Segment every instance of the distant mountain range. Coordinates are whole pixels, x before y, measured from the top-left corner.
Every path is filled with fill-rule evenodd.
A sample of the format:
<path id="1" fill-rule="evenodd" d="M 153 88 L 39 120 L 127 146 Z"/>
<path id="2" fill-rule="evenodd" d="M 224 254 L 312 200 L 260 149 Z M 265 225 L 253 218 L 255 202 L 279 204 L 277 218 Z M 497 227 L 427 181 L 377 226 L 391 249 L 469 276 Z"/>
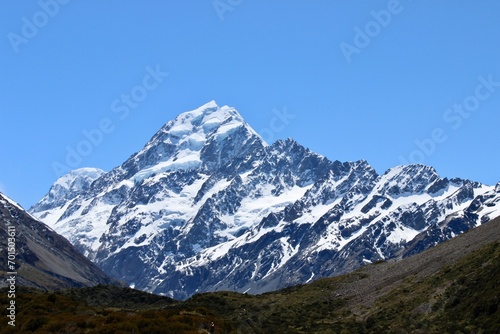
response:
<path id="1" fill-rule="evenodd" d="M 2 277 L 10 278 L 15 277 L 12 281 L 0 281 L 0 288 L 6 285 L 32 287 L 47 290 L 54 290 L 73 287 L 87 287 L 104 284 L 124 285 L 105 274 L 96 266 L 79 252 L 63 237 L 59 235 L 50 228 L 30 215 L 16 203 L 4 195 L 0 193 L 0 258 L 6 262 L 2 264 L 1 271 Z"/>
<path id="2" fill-rule="evenodd" d="M 441 178 L 432 167 L 421 165 L 397 166 L 380 175 L 365 161 L 348 162 L 332 161 L 307 149 L 292 139 L 281 140 L 269 145 L 248 125 L 235 109 L 227 106 L 220 107 L 213 101 L 195 110 L 183 113 L 164 125 L 141 150 L 109 172 L 88 168 L 76 170 L 58 179 L 44 198 L 30 209 L 30 213 L 64 236 L 84 254 L 104 271 L 138 289 L 183 300 L 198 292 L 225 290 L 259 293 L 349 272 L 363 265 L 381 260 L 408 257 L 500 216 L 500 184 L 491 186 L 468 180 Z"/>

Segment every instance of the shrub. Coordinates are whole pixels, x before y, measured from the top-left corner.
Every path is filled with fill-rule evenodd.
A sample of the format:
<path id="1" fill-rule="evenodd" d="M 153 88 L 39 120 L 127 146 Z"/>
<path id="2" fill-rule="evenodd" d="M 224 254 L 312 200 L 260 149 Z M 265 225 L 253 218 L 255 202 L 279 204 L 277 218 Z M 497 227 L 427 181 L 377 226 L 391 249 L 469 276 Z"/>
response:
<path id="1" fill-rule="evenodd" d="M 35 331 L 40 328 L 44 326 L 48 321 L 48 319 L 44 317 L 37 317 L 29 320 L 27 324 L 25 325 L 24 330 L 29 331 Z"/>

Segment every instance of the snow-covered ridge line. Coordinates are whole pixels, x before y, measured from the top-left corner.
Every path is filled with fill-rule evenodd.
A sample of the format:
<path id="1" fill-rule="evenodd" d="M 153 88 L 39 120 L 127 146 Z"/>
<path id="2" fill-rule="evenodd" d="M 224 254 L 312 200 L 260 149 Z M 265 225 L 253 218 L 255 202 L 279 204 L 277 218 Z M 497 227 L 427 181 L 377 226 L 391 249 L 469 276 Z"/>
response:
<path id="1" fill-rule="evenodd" d="M 450 238 L 500 215 L 500 183 L 494 187 L 466 180 L 441 178 L 432 167 L 421 165 L 395 166 L 380 176 L 366 161 L 348 162 L 332 161 L 305 148 L 292 139 L 280 140 L 268 146 L 235 109 L 227 106 L 220 107 L 212 101 L 199 108 L 183 113 L 165 124 L 143 148 L 110 172 L 97 171 L 66 176 L 54 185 L 48 195 L 32 208 L 33 213 L 66 237 L 106 272 L 144 290 L 183 299 L 197 292 L 225 289 L 258 293 L 349 271 L 362 265 L 382 259 L 411 255 Z"/>

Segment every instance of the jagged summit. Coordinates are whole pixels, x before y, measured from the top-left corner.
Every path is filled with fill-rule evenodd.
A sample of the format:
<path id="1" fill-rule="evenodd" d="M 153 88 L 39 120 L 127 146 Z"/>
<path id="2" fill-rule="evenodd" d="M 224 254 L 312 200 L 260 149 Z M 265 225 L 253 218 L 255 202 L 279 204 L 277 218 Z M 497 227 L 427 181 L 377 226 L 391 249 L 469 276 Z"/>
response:
<path id="1" fill-rule="evenodd" d="M 213 101 L 212 101 L 194 110 L 182 113 L 173 120 L 166 123 L 150 141 L 145 148 L 159 141 L 180 146 L 188 146 L 193 145 L 195 148 L 197 143 L 203 142 L 209 139 L 213 136 L 221 137 L 221 139 L 230 134 L 235 128 L 244 127 L 252 134 L 258 136 L 258 135 L 244 120 L 238 112 L 234 108 L 226 106 L 220 107 Z"/>
<path id="2" fill-rule="evenodd" d="M 279 140 L 268 146 L 233 107 L 220 107 L 213 100 L 197 109 L 182 113 L 164 125 L 139 152 L 134 154 L 122 164 L 73 193 L 54 192 L 48 206 L 45 198 L 30 211 L 70 240 L 76 247 L 108 273 L 140 289 L 182 299 L 197 292 L 229 289 L 243 292 L 258 293 L 346 272 L 370 262 L 419 252 L 500 215 L 500 188 L 466 180 L 441 178 L 432 167 L 421 165 L 397 166 L 380 175 L 364 160 L 353 162 L 332 161 L 304 147 L 292 139 Z"/>
<path id="3" fill-rule="evenodd" d="M 182 113 L 173 120 L 166 123 L 151 139 L 142 150 L 136 153 L 121 166 L 122 172 L 133 178 L 134 182 L 139 182 L 151 175 L 169 171 L 209 170 L 221 165 L 227 165 L 230 159 L 248 153 L 249 147 L 262 147 L 266 145 L 260 136 L 248 125 L 234 108 L 226 106 L 219 107 L 213 100 L 203 106 L 194 110 Z"/>

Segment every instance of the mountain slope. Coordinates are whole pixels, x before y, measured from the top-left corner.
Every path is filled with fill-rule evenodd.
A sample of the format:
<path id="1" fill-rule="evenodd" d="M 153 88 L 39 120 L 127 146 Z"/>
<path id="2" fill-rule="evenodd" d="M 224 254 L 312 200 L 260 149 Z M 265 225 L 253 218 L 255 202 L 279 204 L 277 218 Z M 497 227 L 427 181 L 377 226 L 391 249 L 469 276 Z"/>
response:
<path id="1" fill-rule="evenodd" d="M 206 293 L 193 296 L 181 306 L 185 309 L 195 309 L 203 307 L 211 310 L 233 326 L 233 332 L 242 333 L 452 333 L 497 333 L 500 323 L 498 276 L 500 272 L 500 217 L 481 226 L 419 254 L 397 261 L 385 261 L 365 266 L 347 275 L 322 279 L 307 285 L 297 286 L 278 291 L 256 296 L 226 292 Z"/>
<path id="2" fill-rule="evenodd" d="M 36 287 L 49 290 L 74 287 L 92 286 L 98 284 L 121 284 L 106 275 L 73 247 L 68 241 L 48 227 L 27 213 L 17 204 L 0 193 L 0 238 L 1 246 L 0 251 L 2 259 L 7 259 L 9 254 L 15 254 L 14 258 L 9 256 L 12 260 L 7 268 L 7 263 L 4 264 L 2 273 L 4 277 L 6 272 L 17 272 L 16 284 L 20 286 Z M 5 282 L 1 282 L 0 285 L 5 286 Z"/>
<path id="3" fill-rule="evenodd" d="M 48 295 L 35 291 L 20 291 L 17 298 L 20 305 L 31 305 L 21 309 L 16 326 L 23 331 L 69 332 L 74 333 L 130 332 L 139 333 L 167 332 L 178 333 L 207 333 L 211 322 L 215 323 L 216 333 L 434 333 L 497 333 L 500 323 L 499 294 L 498 277 L 500 273 L 500 217 L 481 226 L 419 254 L 399 261 L 388 261 L 371 264 L 346 275 L 318 280 L 313 283 L 255 296 L 230 292 L 199 293 L 184 303 L 126 288 L 103 286 L 67 290 Z M 0 292 L 0 303 L 8 302 L 6 294 Z M 12 332 L 5 328 L 0 328 L 0 333 Z"/>
<path id="4" fill-rule="evenodd" d="M 106 272 L 140 289 L 183 299 L 197 292 L 223 290 L 258 293 L 348 272 L 370 262 L 415 254 L 494 218 L 500 215 L 500 184 L 494 187 L 467 180 L 441 178 L 432 167 L 421 165 L 397 166 L 380 175 L 365 161 L 348 162 L 332 161 L 307 149 L 291 139 L 280 140 L 268 146 L 232 107 L 219 107 L 213 101 L 197 109 L 183 113 L 163 126 L 144 147 L 121 165 L 95 179 L 90 185 L 67 200 L 62 198 L 35 205 L 30 211 L 68 239 L 81 251 Z"/>

